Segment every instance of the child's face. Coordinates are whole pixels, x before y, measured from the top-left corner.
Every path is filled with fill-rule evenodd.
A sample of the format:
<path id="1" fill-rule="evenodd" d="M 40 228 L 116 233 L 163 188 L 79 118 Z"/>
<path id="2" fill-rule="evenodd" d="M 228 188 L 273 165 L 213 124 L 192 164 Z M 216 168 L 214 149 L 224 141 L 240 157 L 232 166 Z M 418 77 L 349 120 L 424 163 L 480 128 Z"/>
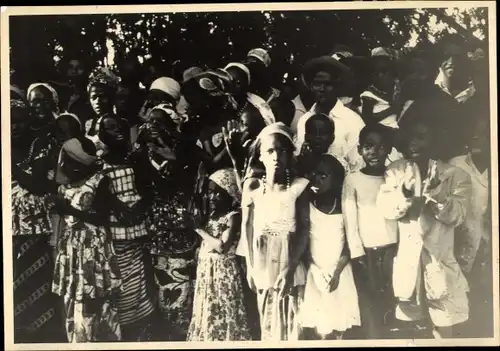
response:
<path id="1" fill-rule="evenodd" d="M 335 189 L 338 182 L 333 173 L 332 167 L 329 166 L 327 162 L 320 161 L 316 166 L 312 173 L 311 186 L 311 190 L 317 195 L 325 194 Z"/>
<path id="2" fill-rule="evenodd" d="M 121 85 L 117 91 L 116 98 L 116 105 L 117 111 L 119 114 L 123 114 L 129 112 L 127 109 L 129 106 L 129 101 L 131 97 L 131 93 L 129 88 L 122 86 Z"/>
<path id="3" fill-rule="evenodd" d="M 102 130 L 104 137 L 104 143 L 110 146 L 122 146 L 126 145 L 128 141 L 124 126 L 121 122 L 115 118 L 107 117 L 102 122 Z"/>
<path id="4" fill-rule="evenodd" d="M 52 106 L 48 92 L 41 88 L 34 88 L 30 93 L 28 99 L 29 105 L 34 114 L 39 121 L 44 121 L 52 119 Z"/>
<path id="5" fill-rule="evenodd" d="M 208 198 L 210 210 L 213 211 L 218 210 L 222 208 L 229 208 L 231 203 L 231 199 L 228 193 L 214 182 L 210 181 L 208 185 Z"/>
<path id="6" fill-rule="evenodd" d="M 111 106 L 111 102 L 106 91 L 103 87 L 94 85 L 90 87 L 89 95 L 90 103 L 95 113 L 99 116 L 101 116 L 107 113 L 110 113 L 112 109 Z"/>
<path id="7" fill-rule="evenodd" d="M 288 166 L 288 160 L 290 156 L 291 151 L 284 143 L 281 138 L 278 138 L 276 133 L 265 137 L 261 140 L 260 155 L 260 160 L 264 165 L 267 171 L 277 172 L 286 170 Z"/>
<path id="8" fill-rule="evenodd" d="M 365 163 L 368 167 L 375 168 L 379 169 L 384 167 L 388 155 L 390 151 L 389 146 L 384 141 L 382 135 L 374 132 L 370 132 L 366 137 L 364 141 L 360 144 L 358 149 L 359 153 L 362 157 Z"/>
<path id="9" fill-rule="evenodd" d="M 313 152 L 322 154 L 326 152 L 331 144 L 333 143 L 333 132 L 330 125 L 325 121 L 318 120 L 314 120 L 306 125 L 305 142 L 310 146 Z"/>
<path id="10" fill-rule="evenodd" d="M 150 114 L 149 118 L 147 122 L 148 130 L 152 138 L 158 138 L 162 132 L 166 131 L 168 128 L 167 122 L 167 118 L 168 118 L 164 112 L 160 110 L 153 110 Z"/>
<path id="11" fill-rule="evenodd" d="M 412 130 L 407 132 L 407 143 L 404 149 L 403 153 L 406 158 L 415 160 L 429 157 L 431 145 L 431 130 L 426 126 L 422 124 L 417 124 Z"/>

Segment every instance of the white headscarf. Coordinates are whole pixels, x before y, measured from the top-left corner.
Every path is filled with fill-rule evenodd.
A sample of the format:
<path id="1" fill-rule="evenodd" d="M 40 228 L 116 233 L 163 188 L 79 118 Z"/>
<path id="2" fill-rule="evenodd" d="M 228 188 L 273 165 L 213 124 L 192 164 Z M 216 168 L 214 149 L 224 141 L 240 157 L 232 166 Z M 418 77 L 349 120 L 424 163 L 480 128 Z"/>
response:
<path id="1" fill-rule="evenodd" d="M 246 73 L 248 85 L 250 85 L 251 81 L 251 74 L 249 68 L 243 64 L 242 63 L 232 62 L 225 66 L 224 71 L 232 67 L 235 67 L 241 70 Z"/>
<path id="2" fill-rule="evenodd" d="M 181 87 L 179 83 L 175 80 L 171 78 L 167 77 L 161 77 L 153 81 L 149 90 L 159 90 L 169 95 L 175 99 L 177 102 L 180 98 L 181 94 Z"/>
<path id="3" fill-rule="evenodd" d="M 55 106 L 55 111 L 52 111 L 56 114 L 53 116 L 56 116 L 59 112 L 59 98 L 57 93 L 55 89 L 50 85 L 46 83 L 34 83 L 29 86 L 27 90 L 27 94 L 26 95 L 28 100 L 29 100 L 29 96 L 32 91 L 36 88 L 39 87 L 43 87 L 48 90 L 51 94 L 52 95 L 51 97 L 53 102 Z"/>

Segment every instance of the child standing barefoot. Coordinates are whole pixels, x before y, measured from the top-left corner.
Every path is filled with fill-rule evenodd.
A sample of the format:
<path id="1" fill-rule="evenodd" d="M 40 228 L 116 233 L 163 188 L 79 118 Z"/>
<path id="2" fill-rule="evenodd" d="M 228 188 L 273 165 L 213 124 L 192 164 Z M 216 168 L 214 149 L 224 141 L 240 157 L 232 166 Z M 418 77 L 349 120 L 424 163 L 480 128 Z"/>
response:
<path id="1" fill-rule="evenodd" d="M 188 341 L 220 341 L 251 340 L 243 297 L 243 288 L 235 253 L 238 236 L 241 226 L 241 216 L 234 208 L 239 201 L 239 190 L 233 169 L 221 169 L 212 174 L 209 178 L 209 197 L 210 217 L 204 229 L 199 228 L 195 231 L 201 236 L 203 242 L 199 252 L 193 314 L 188 334 Z"/>
<path id="2" fill-rule="evenodd" d="M 304 300 L 300 306 L 299 321 L 304 332 L 304 339 L 341 339 L 344 332 L 354 326 L 360 326 L 360 316 L 358 304 L 358 297 L 350 263 L 344 228 L 344 222 L 341 211 L 341 194 L 342 184 L 345 172 L 341 163 L 331 155 L 323 155 L 312 173 L 312 184 L 311 189 L 313 193 L 310 208 L 310 215 L 311 221 L 308 258 L 309 268 L 305 287 Z"/>

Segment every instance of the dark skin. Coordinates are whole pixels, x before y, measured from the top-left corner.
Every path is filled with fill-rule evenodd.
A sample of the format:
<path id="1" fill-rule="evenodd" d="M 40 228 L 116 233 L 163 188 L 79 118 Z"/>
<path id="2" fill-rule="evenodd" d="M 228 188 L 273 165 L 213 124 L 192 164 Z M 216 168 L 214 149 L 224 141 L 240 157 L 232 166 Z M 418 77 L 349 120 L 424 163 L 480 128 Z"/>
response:
<path id="1" fill-rule="evenodd" d="M 109 88 L 108 88 L 103 85 L 97 84 L 90 87 L 89 94 L 90 103 L 96 115 L 100 117 L 108 114 L 112 114 L 113 110 L 113 101 L 114 97 L 112 93 Z"/>
<path id="2" fill-rule="evenodd" d="M 386 168 L 385 163 L 389 153 L 392 148 L 383 138 L 383 136 L 375 132 L 370 132 L 358 147 L 358 152 L 362 157 L 366 165 L 361 171 L 364 174 L 375 176 L 383 176 Z"/>
<path id="3" fill-rule="evenodd" d="M 312 173 L 311 182 L 311 200 L 314 207 L 325 214 L 337 214 L 341 213 L 340 205 L 342 182 L 343 175 L 336 175 L 336 170 L 329 162 L 324 159 L 330 156 L 323 156 L 318 163 Z M 346 242 L 343 248 L 340 260 L 335 269 L 332 273 L 332 277 L 329 283 L 330 292 L 335 291 L 338 287 L 340 279 L 340 275 L 348 263 L 350 258 L 349 250 Z M 333 332 L 328 335 L 322 335 L 316 332 L 316 330 L 308 328 L 305 332 L 307 339 L 317 339 L 324 340 L 340 338 L 343 333 L 337 332 Z"/>
<path id="4" fill-rule="evenodd" d="M 338 92 L 336 88 L 336 84 L 338 83 L 338 77 L 332 76 L 334 75 L 326 71 L 318 71 L 314 76 L 310 85 L 310 89 L 314 97 L 316 104 L 316 109 L 318 113 L 323 113 L 328 114 L 337 102 L 338 96 Z"/>
<path id="5" fill-rule="evenodd" d="M 312 169 L 317 159 L 323 154 L 327 152 L 329 147 L 334 142 L 334 131 L 332 127 L 332 123 L 322 118 L 317 118 L 313 117 L 306 122 L 306 130 L 304 143 L 298 158 L 299 166 L 306 174 Z"/>
<path id="6" fill-rule="evenodd" d="M 444 85 L 450 92 L 452 96 L 455 96 L 468 87 L 469 79 L 469 69 L 466 57 L 457 46 L 452 46 L 447 49 L 443 56 L 444 57 L 441 63 L 440 67 L 444 77 Z"/>

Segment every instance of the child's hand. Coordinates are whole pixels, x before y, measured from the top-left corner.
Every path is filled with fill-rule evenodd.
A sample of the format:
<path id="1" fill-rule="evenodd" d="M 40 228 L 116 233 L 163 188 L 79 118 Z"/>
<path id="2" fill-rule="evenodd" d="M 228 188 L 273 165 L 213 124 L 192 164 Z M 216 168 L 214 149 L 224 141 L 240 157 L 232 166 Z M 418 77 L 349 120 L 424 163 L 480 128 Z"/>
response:
<path id="1" fill-rule="evenodd" d="M 335 291 L 338 287 L 340 278 L 340 274 L 335 273 L 332 277 L 329 283 L 329 292 L 331 292 Z"/>
<path id="2" fill-rule="evenodd" d="M 414 176 L 413 173 L 413 168 L 411 163 L 408 163 L 406 166 L 404 175 L 402 183 L 403 192 L 405 192 L 405 195 L 408 197 L 414 193 L 416 181 Z"/>

